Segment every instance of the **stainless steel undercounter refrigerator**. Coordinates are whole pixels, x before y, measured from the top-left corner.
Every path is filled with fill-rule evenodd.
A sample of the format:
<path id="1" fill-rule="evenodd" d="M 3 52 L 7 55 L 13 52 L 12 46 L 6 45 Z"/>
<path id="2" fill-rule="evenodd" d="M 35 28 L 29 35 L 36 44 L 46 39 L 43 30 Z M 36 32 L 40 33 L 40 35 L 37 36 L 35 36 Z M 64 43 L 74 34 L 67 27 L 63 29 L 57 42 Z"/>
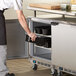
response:
<path id="1" fill-rule="evenodd" d="M 32 17 L 30 17 L 28 18 L 29 22 L 29 26 L 32 32 L 35 32 L 37 36 L 37 38 L 35 42 L 31 42 L 30 38 L 27 35 L 26 37 L 26 41 L 29 42 L 28 45 L 28 51 L 29 49 L 28 53 L 30 58 L 31 63 L 32 61 L 33 66 L 33 70 L 37 70 L 38 65 L 41 65 L 47 67 L 51 69 L 53 75 L 56 76 L 57 76 L 58 73 L 58 76 L 62 76 L 62 71 L 65 72 L 75 75 L 76 75 L 76 63 L 75 59 L 76 55 L 76 18 L 70 18 L 72 17 L 68 18 L 69 17 L 63 18 L 53 18 L 47 19 Z"/>

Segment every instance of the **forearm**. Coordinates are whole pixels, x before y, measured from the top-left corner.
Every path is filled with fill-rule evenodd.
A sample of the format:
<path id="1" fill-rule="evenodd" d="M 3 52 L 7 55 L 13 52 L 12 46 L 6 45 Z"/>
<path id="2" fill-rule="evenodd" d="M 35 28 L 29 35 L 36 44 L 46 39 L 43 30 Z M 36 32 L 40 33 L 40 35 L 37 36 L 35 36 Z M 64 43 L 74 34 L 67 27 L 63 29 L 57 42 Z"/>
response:
<path id="1" fill-rule="evenodd" d="M 27 33 L 28 34 L 32 33 L 31 32 L 28 26 L 25 18 L 23 14 L 23 12 L 20 16 L 19 18 L 18 16 L 18 19 L 20 23 L 23 28 Z"/>
<path id="2" fill-rule="evenodd" d="M 31 32 L 28 26 L 24 15 L 22 11 L 20 10 L 15 11 L 17 12 L 18 18 L 19 21 L 24 30 L 26 31 L 29 37 L 31 37 L 31 40 L 34 41 L 35 41 L 36 37 L 36 34 Z"/>

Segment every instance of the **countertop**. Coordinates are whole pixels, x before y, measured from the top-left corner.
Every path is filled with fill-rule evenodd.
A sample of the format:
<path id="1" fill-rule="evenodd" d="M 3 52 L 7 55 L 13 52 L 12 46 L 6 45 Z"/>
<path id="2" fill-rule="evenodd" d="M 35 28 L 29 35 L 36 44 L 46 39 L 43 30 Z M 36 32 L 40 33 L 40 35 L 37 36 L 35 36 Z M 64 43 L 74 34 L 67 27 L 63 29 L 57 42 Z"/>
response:
<path id="1" fill-rule="evenodd" d="M 37 11 L 49 13 L 56 14 L 65 15 L 72 16 L 76 16 L 76 11 L 66 12 L 67 11 L 57 10 L 51 10 L 39 8 L 32 7 L 28 6 L 27 9 L 35 11 Z"/>

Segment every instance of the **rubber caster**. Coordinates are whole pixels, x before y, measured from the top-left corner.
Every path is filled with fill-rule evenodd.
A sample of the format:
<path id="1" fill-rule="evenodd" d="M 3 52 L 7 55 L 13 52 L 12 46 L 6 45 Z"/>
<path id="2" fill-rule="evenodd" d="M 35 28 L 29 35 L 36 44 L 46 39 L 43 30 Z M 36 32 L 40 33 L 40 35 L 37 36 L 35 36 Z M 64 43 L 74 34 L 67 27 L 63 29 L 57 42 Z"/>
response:
<path id="1" fill-rule="evenodd" d="M 11 73 L 11 76 L 15 76 L 15 74 L 13 73 Z"/>
<path id="2" fill-rule="evenodd" d="M 37 64 L 34 64 L 32 68 L 35 72 L 37 69 Z"/>
<path id="3" fill-rule="evenodd" d="M 51 75 L 54 76 L 58 76 L 58 73 L 56 69 L 55 69 L 53 74 Z"/>
<path id="4" fill-rule="evenodd" d="M 63 72 L 60 72 L 60 76 L 64 76 Z"/>
<path id="5" fill-rule="evenodd" d="M 15 76 L 15 74 L 13 73 L 8 73 L 4 76 Z"/>
<path id="6" fill-rule="evenodd" d="M 61 70 L 60 73 L 59 72 L 58 76 L 64 76 L 63 72 Z"/>

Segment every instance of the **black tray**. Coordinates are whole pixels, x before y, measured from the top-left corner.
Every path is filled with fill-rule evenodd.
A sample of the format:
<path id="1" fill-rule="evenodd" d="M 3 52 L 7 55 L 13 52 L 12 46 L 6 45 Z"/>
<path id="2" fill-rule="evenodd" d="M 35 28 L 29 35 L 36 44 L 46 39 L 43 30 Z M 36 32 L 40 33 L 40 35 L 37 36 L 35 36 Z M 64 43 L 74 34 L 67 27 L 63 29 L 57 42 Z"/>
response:
<path id="1" fill-rule="evenodd" d="M 51 38 L 47 37 L 42 37 L 44 36 L 37 37 L 35 41 L 32 41 L 30 37 L 27 35 L 26 34 L 26 39 L 24 39 L 28 42 L 34 43 L 39 46 L 45 46 L 43 47 L 51 48 Z"/>

